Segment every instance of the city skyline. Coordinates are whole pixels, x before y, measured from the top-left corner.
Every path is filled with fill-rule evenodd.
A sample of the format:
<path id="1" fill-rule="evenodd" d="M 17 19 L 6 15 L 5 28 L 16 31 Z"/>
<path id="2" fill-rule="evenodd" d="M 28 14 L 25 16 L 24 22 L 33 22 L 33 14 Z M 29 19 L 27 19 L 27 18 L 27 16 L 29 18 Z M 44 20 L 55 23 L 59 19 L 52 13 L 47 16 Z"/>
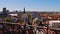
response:
<path id="1" fill-rule="evenodd" d="M 17 11 L 22 10 L 22 12 L 25 6 L 26 11 L 60 11 L 60 3 L 59 5 L 60 1 L 60 0 L 0 0 L 0 11 L 2 11 L 2 8 L 5 7 L 11 11 L 15 10 L 19 10 Z"/>

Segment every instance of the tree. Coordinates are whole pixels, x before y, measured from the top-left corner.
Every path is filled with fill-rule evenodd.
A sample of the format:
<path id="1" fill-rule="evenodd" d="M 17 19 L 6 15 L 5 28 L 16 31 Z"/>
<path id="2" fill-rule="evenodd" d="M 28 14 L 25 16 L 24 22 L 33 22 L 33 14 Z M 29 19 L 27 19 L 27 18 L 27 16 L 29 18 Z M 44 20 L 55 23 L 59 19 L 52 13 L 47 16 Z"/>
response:
<path id="1" fill-rule="evenodd" d="M 9 18 L 7 16 L 4 20 L 5 22 L 9 22 Z"/>

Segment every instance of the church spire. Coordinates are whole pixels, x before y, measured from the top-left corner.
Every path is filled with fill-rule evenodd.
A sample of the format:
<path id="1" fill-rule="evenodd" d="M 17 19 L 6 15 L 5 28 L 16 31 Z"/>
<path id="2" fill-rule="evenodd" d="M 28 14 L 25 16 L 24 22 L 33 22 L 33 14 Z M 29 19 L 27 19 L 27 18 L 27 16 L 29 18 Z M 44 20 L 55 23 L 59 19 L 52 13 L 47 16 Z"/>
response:
<path id="1" fill-rule="evenodd" d="M 26 13 L 25 10 L 25 6 L 24 9 L 24 13 Z"/>

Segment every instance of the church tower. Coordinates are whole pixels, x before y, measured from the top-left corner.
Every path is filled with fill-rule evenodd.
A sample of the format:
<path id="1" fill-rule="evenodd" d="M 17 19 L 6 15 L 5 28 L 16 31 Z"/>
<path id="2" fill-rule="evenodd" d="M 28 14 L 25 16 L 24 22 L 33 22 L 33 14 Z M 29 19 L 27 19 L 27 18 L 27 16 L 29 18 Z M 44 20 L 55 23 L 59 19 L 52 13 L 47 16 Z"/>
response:
<path id="1" fill-rule="evenodd" d="M 25 6 L 24 9 L 23 13 L 27 13 L 25 11 Z"/>

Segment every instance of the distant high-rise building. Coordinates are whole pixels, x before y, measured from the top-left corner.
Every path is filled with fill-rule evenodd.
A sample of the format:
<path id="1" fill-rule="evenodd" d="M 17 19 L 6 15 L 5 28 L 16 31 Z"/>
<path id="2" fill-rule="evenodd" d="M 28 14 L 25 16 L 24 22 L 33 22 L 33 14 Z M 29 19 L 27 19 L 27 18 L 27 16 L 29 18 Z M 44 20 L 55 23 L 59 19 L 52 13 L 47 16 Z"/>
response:
<path id="1" fill-rule="evenodd" d="M 0 12 L 0 16 L 3 17 L 9 16 L 8 15 L 6 8 L 3 8 L 2 12 Z"/>
<path id="2" fill-rule="evenodd" d="M 3 8 L 3 12 L 6 12 L 6 8 Z"/>
<path id="3" fill-rule="evenodd" d="M 5 7 L 3 9 L 3 14 L 6 15 L 7 15 L 7 11 Z"/>

